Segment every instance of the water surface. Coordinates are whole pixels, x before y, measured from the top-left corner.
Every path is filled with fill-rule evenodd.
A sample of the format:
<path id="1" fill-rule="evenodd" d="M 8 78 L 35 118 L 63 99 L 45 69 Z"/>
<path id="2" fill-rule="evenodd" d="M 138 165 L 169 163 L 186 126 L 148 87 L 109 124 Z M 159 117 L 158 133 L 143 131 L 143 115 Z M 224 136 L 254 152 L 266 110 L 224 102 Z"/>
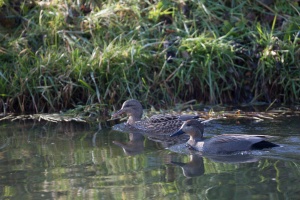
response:
<path id="1" fill-rule="evenodd" d="M 0 193 L 1 199 L 231 199 L 298 199 L 300 195 L 299 179 L 300 175 L 300 145 L 300 117 L 290 117 L 271 120 L 267 120 L 257 123 L 251 120 L 218 120 L 210 122 L 206 126 L 205 134 L 209 137 L 224 133 L 263 134 L 276 136 L 272 141 L 282 146 L 267 150 L 229 156 L 202 157 L 181 149 L 185 145 L 177 145 L 166 148 L 166 145 L 147 139 L 140 135 L 118 132 L 106 127 L 98 132 L 97 126 L 80 123 L 35 123 L 31 121 L 9 122 L 0 122 Z"/>

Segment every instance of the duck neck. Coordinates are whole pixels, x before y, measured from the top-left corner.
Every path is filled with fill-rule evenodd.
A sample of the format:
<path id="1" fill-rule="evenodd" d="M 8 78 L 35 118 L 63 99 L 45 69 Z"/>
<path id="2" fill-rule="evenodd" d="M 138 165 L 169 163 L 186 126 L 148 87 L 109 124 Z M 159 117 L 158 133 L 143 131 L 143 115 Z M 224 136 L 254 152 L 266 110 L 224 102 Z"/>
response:
<path id="1" fill-rule="evenodd" d="M 195 139 L 191 138 L 186 142 L 191 146 L 195 146 L 197 143 L 197 141 Z"/>
<path id="2" fill-rule="evenodd" d="M 204 140 L 203 135 L 204 134 L 200 131 L 198 131 L 190 135 L 190 137 L 189 142 L 192 143 L 196 143 L 200 141 L 203 141 Z"/>
<path id="3" fill-rule="evenodd" d="M 136 121 L 140 121 L 141 119 L 141 117 L 135 117 L 137 116 L 130 115 L 127 121 L 127 124 L 132 125 L 134 125 Z"/>

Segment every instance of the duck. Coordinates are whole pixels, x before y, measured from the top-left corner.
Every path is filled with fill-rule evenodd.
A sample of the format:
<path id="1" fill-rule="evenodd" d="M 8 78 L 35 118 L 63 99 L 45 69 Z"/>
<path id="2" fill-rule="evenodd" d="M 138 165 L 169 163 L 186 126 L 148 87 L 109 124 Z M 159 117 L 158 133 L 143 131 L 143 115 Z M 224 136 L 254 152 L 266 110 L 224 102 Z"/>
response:
<path id="1" fill-rule="evenodd" d="M 169 135 L 172 137 L 181 135 L 185 133 L 189 135 L 190 137 L 186 144 L 187 144 L 188 148 L 195 151 L 202 152 L 204 154 L 231 154 L 231 153 L 247 151 L 252 150 L 261 150 L 267 148 L 279 147 L 279 145 L 273 143 L 266 140 L 267 138 L 271 138 L 273 136 L 261 135 L 255 135 L 233 134 L 224 134 L 215 136 L 209 139 L 205 139 L 203 136 L 204 130 L 204 125 L 200 121 L 191 119 L 184 122 L 180 128 L 176 133 Z"/>
<path id="2" fill-rule="evenodd" d="M 116 112 L 112 115 L 112 118 L 116 118 L 118 116 L 123 114 L 127 114 L 128 118 L 125 124 L 126 128 L 127 128 L 131 131 L 136 130 L 144 133 L 148 133 L 154 135 L 162 134 L 163 135 L 168 135 L 175 132 L 180 128 L 184 121 L 191 119 L 197 119 L 200 117 L 196 115 L 181 115 L 161 114 L 152 116 L 146 119 L 142 119 L 143 113 L 143 108 L 141 104 L 138 100 L 134 99 L 130 99 L 125 101 L 122 105 L 121 109 Z"/>

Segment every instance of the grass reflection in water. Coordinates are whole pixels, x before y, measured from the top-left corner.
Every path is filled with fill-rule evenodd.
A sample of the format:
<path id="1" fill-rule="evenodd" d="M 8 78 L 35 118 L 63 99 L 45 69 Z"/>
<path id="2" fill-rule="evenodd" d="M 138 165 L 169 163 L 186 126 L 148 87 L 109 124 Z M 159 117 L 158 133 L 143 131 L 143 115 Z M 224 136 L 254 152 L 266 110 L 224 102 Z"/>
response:
<path id="1" fill-rule="evenodd" d="M 59 123 L 1 122 L 0 181 L 2 189 L 1 198 L 22 199 L 149 199 L 180 199 L 184 198 L 195 199 L 199 198 L 214 199 L 251 199 L 255 198 L 264 199 L 281 199 L 287 197 L 294 199 L 298 196 L 300 191 L 296 183 L 300 173 L 300 163 L 298 157 L 300 150 L 298 146 L 299 136 L 297 135 L 299 126 L 297 122 L 298 118 L 289 118 L 284 121 L 262 122 L 255 124 L 255 127 L 242 124 L 229 124 L 225 122 L 215 122 L 207 126 L 207 135 L 211 136 L 220 132 L 240 131 L 250 134 L 269 134 L 268 130 L 279 137 L 278 142 L 282 147 L 265 151 L 256 151 L 248 155 L 237 155 L 245 160 L 242 162 L 222 157 L 203 157 L 183 152 L 172 151 L 172 148 L 167 149 L 161 144 L 144 137 L 135 137 L 131 134 L 105 129 L 98 132 L 93 126 L 80 123 Z M 289 123 L 288 132 L 281 128 Z M 185 171 L 181 169 L 190 165 L 190 171 Z M 137 149 L 134 153 L 130 148 Z"/>

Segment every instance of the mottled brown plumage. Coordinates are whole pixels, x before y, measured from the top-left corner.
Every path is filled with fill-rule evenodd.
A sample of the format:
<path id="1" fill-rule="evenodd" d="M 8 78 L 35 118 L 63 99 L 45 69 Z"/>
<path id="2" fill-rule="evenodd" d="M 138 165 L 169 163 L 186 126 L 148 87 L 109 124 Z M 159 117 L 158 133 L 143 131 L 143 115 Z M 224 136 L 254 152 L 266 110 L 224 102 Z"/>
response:
<path id="1" fill-rule="evenodd" d="M 142 106 L 138 100 L 131 99 L 124 102 L 120 110 L 113 114 L 112 117 L 115 117 L 127 113 L 128 119 L 126 125 L 129 130 L 138 131 L 152 135 L 160 135 L 158 134 L 167 135 L 176 132 L 186 120 L 200 118 L 195 115 L 155 115 L 147 119 L 142 120 L 143 110 Z"/>

